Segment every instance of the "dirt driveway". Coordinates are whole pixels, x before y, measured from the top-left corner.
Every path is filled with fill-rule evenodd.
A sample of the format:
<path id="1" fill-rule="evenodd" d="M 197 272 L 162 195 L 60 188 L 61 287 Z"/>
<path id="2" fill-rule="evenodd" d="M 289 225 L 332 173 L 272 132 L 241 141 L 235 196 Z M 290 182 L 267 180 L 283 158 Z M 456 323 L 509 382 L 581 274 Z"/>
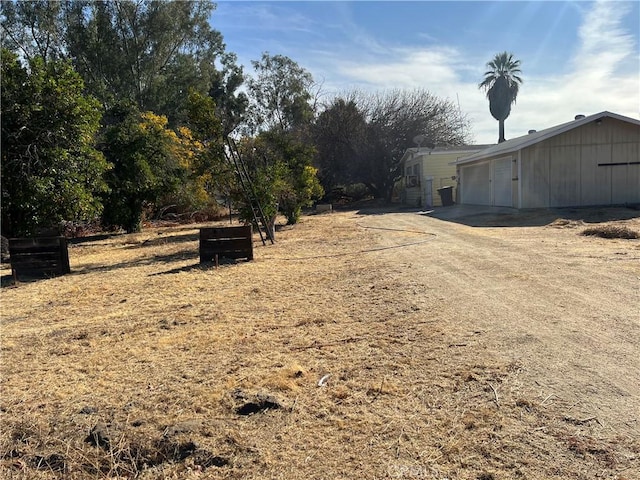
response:
<path id="1" fill-rule="evenodd" d="M 431 236 L 431 242 L 380 252 L 388 261 L 406 265 L 405 273 L 420 284 L 418 298 L 425 305 L 434 303 L 443 321 L 458 325 L 461 349 L 489 350 L 507 362 L 519 365 L 519 388 L 544 399 L 545 404 L 553 404 L 577 423 L 597 422 L 604 433 L 640 438 L 640 243 L 636 240 L 609 240 L 578 235 L 586 227 L 582 220 L 559 219 L 554 222 L 551 211 L 542 216 L 458 211 L 453 215 L 440 211 L 444 220 L 414 213 L 366 216 L 359 224 L 376 230 L 382 242 L 388 245 L 398 244 L 398 237 L 419 238 L 423 232 Z M 640 221 L 627 213 L 626 223 L 638 228 Z M 584 219 L 584 212 L 576 211 L 574 217 Z"/>

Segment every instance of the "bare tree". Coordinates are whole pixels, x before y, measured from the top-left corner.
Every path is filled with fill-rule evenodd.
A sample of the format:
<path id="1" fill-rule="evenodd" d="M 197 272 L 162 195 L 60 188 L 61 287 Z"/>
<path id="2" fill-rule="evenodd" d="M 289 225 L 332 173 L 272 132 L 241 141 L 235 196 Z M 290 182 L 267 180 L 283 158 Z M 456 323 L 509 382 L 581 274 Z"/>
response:
<path id="1" fill-rule="evenodd" d="M 412 139 L 421 134 L 426 142 L 441 146 L 464 144 L 468 139 L 469 121 L 453 102 L 436 97 L 424 89 L 410 90 L 397 90 L 369 93 L 354 91 L 336 99 L 319 117 L 316 126 L 324 133 L 315 139 L 322 138 L 324 147 L 317 147 L 320 153 L 319 164 L 339 168 L 349 174 L 343 179 L 365 184 L 375 197 L 390 200 L 395 182 L 402 176 L 400 161 L 407 148 L 413 146 Z M 336 128 L 343 119 L 342 126 L 350 126 L 347 120 L 355 121 L 362 119 L 364 132 L 358 129 L 346 128 L 342 130 Z M 325 146 L 332 145 L 347 145 L 339 157 L 329 158 L 322 156 L 335 151 Z M 323 123 L 323 114 L 334 114 L 334 122 Z M 321 178 L 331 177 L 325 172 Z"/>

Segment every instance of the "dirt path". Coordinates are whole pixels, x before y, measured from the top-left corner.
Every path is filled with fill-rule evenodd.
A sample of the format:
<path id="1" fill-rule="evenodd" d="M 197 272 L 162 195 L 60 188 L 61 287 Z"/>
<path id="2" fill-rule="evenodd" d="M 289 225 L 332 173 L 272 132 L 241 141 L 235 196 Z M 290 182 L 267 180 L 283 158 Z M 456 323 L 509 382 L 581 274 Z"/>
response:
<path id="1" fill-rule="evenodd" d="M 547 405 L 553 405 L 569 419 L 599 423 L 602 434 L 640 437 L 640 272 L 640 245 L 635 241 L 597 239 L 578 235 L 579 229 L 546 227 L 496 228 L 471 227 L 411 213 L 366 216 L 359 222 L 361 226 L 373 228 L 384 245 L 409 243 L 423 232 L 433 235 L 432 242 L 380 252 L 390 261 L 408 265 L 405 273 L 423 286 L 423 303 L 436 302 L 443 322 L 455 321 L 461 329 L 463 348 L 488 351 L 521 367 L 519 388 L 544 399 Z"/>

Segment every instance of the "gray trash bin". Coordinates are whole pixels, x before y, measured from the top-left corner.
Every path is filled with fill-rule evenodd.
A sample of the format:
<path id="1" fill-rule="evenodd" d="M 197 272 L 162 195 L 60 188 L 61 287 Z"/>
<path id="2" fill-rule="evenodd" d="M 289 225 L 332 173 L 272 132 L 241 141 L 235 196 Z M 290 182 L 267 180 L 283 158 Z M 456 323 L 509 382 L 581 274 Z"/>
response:
<path id="1" fill-rule="evenodd" d="M 453 197 L 453 187 L 451 186 L 447 186 L 439 189 L 437 189 L 437 191 L 440 196 L 442 203 L 443 206 L 450 206 L 454 204 Z"/>

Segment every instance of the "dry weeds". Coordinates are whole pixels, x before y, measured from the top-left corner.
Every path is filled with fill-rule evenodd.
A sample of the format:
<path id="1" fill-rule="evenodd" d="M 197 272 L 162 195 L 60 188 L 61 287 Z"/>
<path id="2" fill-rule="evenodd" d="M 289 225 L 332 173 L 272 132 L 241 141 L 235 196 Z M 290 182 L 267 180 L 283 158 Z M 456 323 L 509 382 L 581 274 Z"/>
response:
<path id="1" fill-rule="evenodd" d="M 634 239 L 640 238 L 640 234 L 637 232 L 625 226 L 615 225 L 604 225 L 595 227 L 588 228 L 583 231 L 581 235 L 590 236 L 596 236 L 604 238 Z"/>
<path id="2" fill-rule="evenodd" d="M 519 384 L 520 364 L 503 362 L 490 350 L 467 348 L 473 341 L 461 327 L 418 298 L 419 288 L 403 265 L 390 263 L 377 254 L 382 249 L 430 241 L 426 232 L 404 232 L 394 245 L 379 245 L 376 233 L 353 212 L 305 217 L 298 226 L 281 228 L 275 245 L 256 245 L 255 261 L 214 267 L 197 265 L 197 229 L 193 226 L 149 229 L 140 234 L 88 239 L 70 247 L 72 275 L 2 288 L 2 346 L 0 476 L 13 479 L 159 478 L 309 478 L 548 479 L 637 478 L 633 463 L 640 453 L 638 439 L 600 437 L 589 419 L 565 419 L 544 396 L 533 397 Z"/>

